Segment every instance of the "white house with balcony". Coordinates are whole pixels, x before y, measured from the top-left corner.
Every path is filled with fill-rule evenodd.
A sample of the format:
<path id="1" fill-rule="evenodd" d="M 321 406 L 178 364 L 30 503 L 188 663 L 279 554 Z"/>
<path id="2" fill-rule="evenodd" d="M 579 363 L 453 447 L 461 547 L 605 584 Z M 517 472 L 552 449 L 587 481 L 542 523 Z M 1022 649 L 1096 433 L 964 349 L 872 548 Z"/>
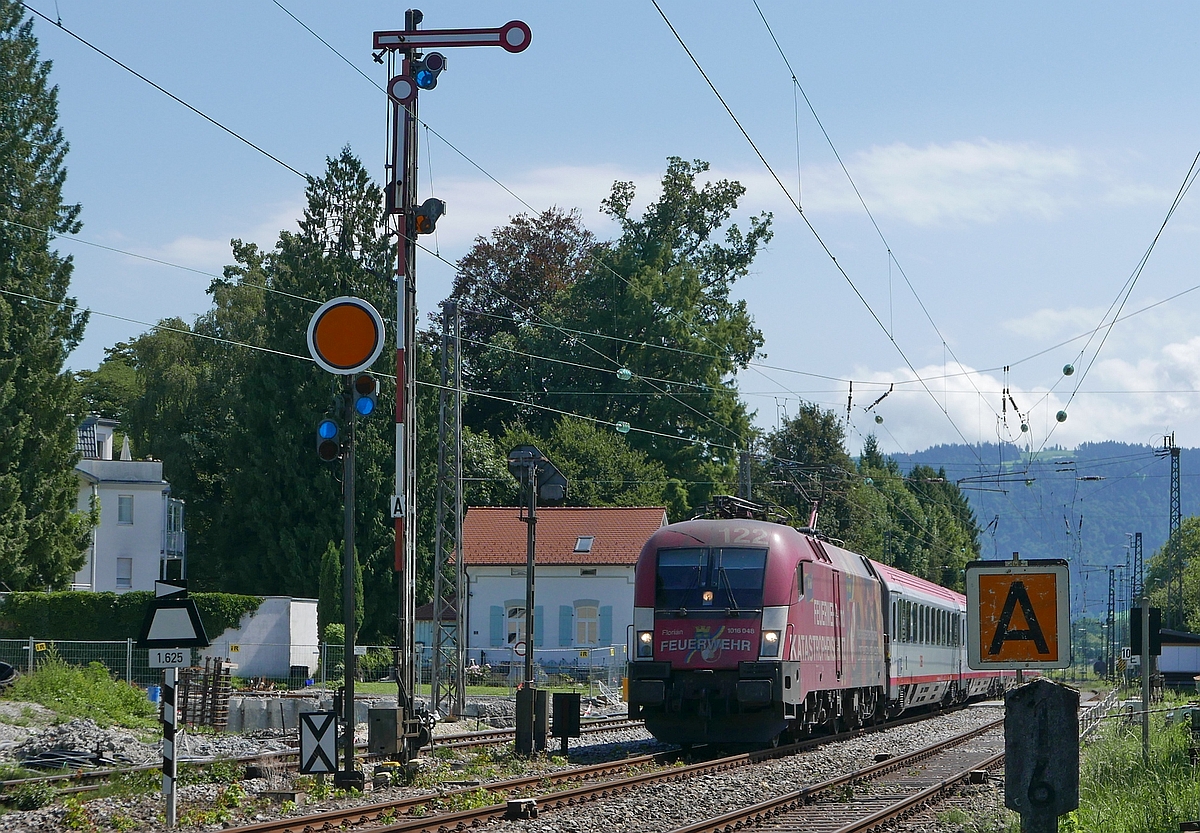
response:
<path id="1" fill-rule="evenodd" d="M 154 590 L 154 581 L 163 578 L 186 578 L 186 537 L 183 524 L 184 502 L 170 497 L 170 484 L 164 480 L 161 460 L 132 460 L 127 437 L 118 458 L 114 453 L 114 431 L 119 424 L 112 420 L 89 415 L 78 430 L 78 449 L 82 456 L 75 468 L 80 483 L 78 509 L 86 512 L 94 499 L 100 507 L 100 523 L 93 531 L 85 565 L 75 576 L 72 589 L 102 591 Z"/>

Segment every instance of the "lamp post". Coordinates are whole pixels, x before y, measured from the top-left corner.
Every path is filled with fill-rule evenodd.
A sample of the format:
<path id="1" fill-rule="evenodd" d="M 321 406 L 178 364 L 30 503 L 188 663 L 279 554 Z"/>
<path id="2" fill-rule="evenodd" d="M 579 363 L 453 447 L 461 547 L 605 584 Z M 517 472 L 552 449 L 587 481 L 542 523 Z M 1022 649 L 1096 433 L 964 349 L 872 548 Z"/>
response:
<path id="1" fill-rule="evenodd" d="M 507 460 L 509 471 L 519 483 L 523 509 L 526 513 L 522 519 L 527 525 L 527 550 L 526 573 L 524 681 L 517 695 L 517 718 L 515 747 L 517 754 L 528 755 L 545 748 L 545 731 L 537 732 L 535 716 L 538 704 L 533 652 L 533 638 L 535 631 L 535 559 L 537 508 L 539 504 L 558 504 L 566 499 L 568 485 L 566 479 L 557 469 L 534 445 L 520 445 L 510 451 Z M 546 713 L 543 695 L 541 713 Z"/>

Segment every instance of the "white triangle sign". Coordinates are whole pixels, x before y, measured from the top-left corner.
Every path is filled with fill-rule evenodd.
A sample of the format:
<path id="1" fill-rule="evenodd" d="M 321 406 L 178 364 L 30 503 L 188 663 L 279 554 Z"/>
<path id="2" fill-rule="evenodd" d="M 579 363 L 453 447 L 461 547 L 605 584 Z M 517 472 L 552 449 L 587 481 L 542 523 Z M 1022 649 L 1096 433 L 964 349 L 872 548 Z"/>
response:
<path id="1" fill-rule="evenodd" d="M 151 640 L 179 640 L 183 642 L 190 642 L 199 638 L 187 608 L 175 607 L 177 608 L 160 608 L 153 611 L 153 617 L 146 639 Z"/>

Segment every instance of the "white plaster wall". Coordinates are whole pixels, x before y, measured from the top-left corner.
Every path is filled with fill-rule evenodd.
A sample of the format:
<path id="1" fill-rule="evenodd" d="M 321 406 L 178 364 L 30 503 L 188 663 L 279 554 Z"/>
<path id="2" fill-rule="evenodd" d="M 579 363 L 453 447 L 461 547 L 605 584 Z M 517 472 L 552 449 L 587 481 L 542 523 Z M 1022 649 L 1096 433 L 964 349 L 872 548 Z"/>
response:
<path id="1" fill-rule="evenodd" d="M 208 634 L 212 644 L 200 652 L 202 657 L 210 656 L 228 659 L 237 665 L 235 676 L 250 677 L 288 678 L 291 665 L 307 665 L 310 675 L 317 666 L 316 627 L 316 600 L 279 596 L 267 596 L 256 612 L 244 614 L 238 628 L 230 628 L 220 635 Z"/>
<path id="2" fill-rule="evenodd" d="M 76 467 L 98 478 L 97 493 L 100 506 L 100 523 L 95 532 L 97 554 L 95 591 L 125 592 L 129 590 L 152 591 L 159 574 L 165 524 L 166 503 L 164 497 L 169 488 L 162 480 L 162 462 L 153 461 L 82 460 Z M 132 558 L 131 588 L 117 588 L 117 558 Z M 118 499 L 120 495 L 131 495 L 133 499 L 133 524 L 118 524 Z M 77 506 L 82 512 L 88 509 L 93 485 L 81 476 Z M 76 586 L 88 586 L 91 582 L 91 565 L 86 563 L 75 579 Z"/>
<path id="3" fill-rule="evenodd" d="M 1159 659 L 1159 670 L 1163 672 L 1191 672 L 1195 674 L 1200 674 L 1200 646 L 1168 645 L 1163 645 L 1161 655 Z"/>
<path id="4" fill-rule="evenodd" d="M 536 571 L 535 607 L 541 607 L 544 613 L 543 650 L 559 649 L 559 605 L 573 605 L 577 599 L 596 599 L 600 605 L 613 607 L 612 645 L 625 646 L 627 627 L 633 623 L 633 566 L 599 565 L 595 576 L 581 576 L 579 566 L 539 566 Z M 490 641 L 490 610 L 493 605 L 504 606 L 507 601 L 525 599 L 526 579 L 524 575 L 512 576 L 510 566 L 467 566 L 470 589 L 467 617 L 468 643 L 469 649 L 495 650 Z"/>

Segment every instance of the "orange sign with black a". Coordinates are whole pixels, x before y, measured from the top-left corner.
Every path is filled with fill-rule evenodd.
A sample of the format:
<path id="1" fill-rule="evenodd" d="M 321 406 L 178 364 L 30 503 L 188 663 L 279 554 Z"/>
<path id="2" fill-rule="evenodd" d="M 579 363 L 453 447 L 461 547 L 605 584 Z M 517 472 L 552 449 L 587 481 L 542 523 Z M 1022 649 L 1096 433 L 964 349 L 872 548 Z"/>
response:
<path id="1" fill-rule="evenodd" d="M 998 669 L 1044 669 L 1069 667 L 1071 656 L 1069 614 L 1069 568 L 1065 561 L 1054 559 L 1017 561 L 976 561 L 966 565 L 967 627 L 968 665 L 975 670 Z"/>

